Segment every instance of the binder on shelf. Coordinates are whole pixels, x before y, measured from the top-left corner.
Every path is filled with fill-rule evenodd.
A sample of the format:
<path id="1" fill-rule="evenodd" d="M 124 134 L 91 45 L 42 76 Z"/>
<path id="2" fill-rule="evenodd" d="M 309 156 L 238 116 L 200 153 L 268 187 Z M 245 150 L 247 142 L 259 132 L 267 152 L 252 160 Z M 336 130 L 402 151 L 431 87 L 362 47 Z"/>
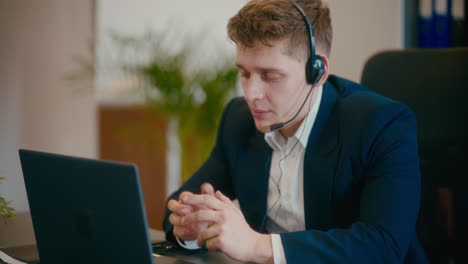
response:
<path id="1" fill-rule="evenodd" d="M 452 8 L 451 12 L 452 18 L 452 22 L 451 29 L 452 33 L 451 46 L 456 47 L 464 46 L 465 22 L 465 1 L 467 0 L 452 0 Z"/>
<path id="2" fill-rule="evenodd" d="M 468 15 L 468 0 L 465 0 L 464 3 L 464 15 L 465 13 L 464 28 L 463 30 L 464 34 L 464 38 L 463 36 L 464 41 L 463 42 L 464 46 L 468 46 L 468 19 L 466 18 Z"/>
<path id="3" fill-rule="evenodd" d="M 418 10 L 418 46 L 421 48 L 430 48 L 434 47 L 434 41 L 435 36 L 434 31 L 434 22 L 433 15 L 432 0 L 420 0 Z"/>
<path id="4" fill-rule="evenodd" d="M 451 15 L 451 0 L 435 0 L 433 7 L 434 29 L 434 47 L 439 48 L 447 48 L 451 46 L 451 38 L 452 40 L 451 27 L 452 22 Z"/>

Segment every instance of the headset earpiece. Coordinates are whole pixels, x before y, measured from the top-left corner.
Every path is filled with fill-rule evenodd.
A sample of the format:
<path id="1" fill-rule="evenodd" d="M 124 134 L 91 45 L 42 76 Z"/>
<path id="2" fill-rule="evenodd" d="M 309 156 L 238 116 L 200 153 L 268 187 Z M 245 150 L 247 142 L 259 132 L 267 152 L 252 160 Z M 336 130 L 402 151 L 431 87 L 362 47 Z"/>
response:
<path id="1" fill-rule="evenodd" d="M 315 85 L 319 82 L 323 75 L 325 71 L 325 68 L 322 57 L 318 55 L 316 55 L 310 58 L 309 58 L 306 64 L 306 79 L 309 84 Z"/>

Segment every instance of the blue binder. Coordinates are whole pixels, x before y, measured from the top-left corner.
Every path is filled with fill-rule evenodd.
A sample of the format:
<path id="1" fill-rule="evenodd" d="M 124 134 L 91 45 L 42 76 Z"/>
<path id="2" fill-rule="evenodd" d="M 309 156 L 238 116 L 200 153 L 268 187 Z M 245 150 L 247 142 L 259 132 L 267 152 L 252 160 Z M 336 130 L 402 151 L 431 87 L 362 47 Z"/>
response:
<path id="1" fill-rule="evenodd" d="M 451 26 L 452 22 L 451 11 L 451 0 L 435 0 L 433 5 L 434 31 L 434 48 L 447 48 L 451 46 Z"/>
<path id="2" fill-rule="evenodd" d="M 421 48 L 433 48 L 435 43 L 434 24 L 433 13 L 433 0 L 419 0 L 418 17 L 418 46 Z"/>
<path id="3" fill-rule="evenodd" d="M 451 5 L 451 14 L 452 18 L 451 31 L 452 38 L 451 39 L 451 46 L 454 47 L 459 47 L 464 46 L 465 24 L 465 12 L 466 14 L 465 7 L 465 1 L 467 0 L 452 0 Z"/>

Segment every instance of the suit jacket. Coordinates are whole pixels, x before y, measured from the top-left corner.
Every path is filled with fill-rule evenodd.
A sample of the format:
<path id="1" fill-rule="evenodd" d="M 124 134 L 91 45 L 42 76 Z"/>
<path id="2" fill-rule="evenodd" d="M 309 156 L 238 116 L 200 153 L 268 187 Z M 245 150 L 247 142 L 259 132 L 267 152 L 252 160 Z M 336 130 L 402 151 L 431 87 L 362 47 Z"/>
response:
<path id="1" fill-rule="evenodd" d="M 416 237 L 415 227 L 420 201 L 420 177 L 417 141 L 417 124 L 414 114 L 408 107 L 372 92 L 360 85 L 331 75 L 324 85 L 321 104 L 312 130 L 310 134 L 304 157 L 304 205 L 306 230 L 280 234 L 288 263 L 419 263 L 427 261 Z M 261 231 L 267 208 L 268 182 L 272 150 L 264 140 L 264 134 L 257 130 L 245 100 L 240 97 L 232 100 L 225 109 L 219 128 L 216 143 L 209 158 L 195 174 L 175 193 L 168 199 L 177 198 L 180 192 L 186 190 L 199 194 L 201 183 L 208 182 L 232 199 L 237 199 L 247 222 L 254 230 Z M 169 213 L 166 208 L 164 227 L 169 240 L 173 240 L 172 227 L 168 220 Z"/>

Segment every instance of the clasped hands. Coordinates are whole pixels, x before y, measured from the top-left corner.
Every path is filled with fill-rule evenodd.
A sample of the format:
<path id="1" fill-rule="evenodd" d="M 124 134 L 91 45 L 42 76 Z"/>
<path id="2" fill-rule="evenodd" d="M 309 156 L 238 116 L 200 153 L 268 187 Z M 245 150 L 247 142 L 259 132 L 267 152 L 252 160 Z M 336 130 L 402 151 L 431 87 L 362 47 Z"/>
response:
<path id="1" fill-rule="evenodd" d="M 208 250 L 213 251 L 220 250 L 233 259 L 244 262 L 268 263 L 273 261 L 273 255 L 270 235 L 262 234 L 254 231 L 247 223 L 240 209 L 227 197 L 219 191 L 215 191 L 211 184 L 206 183 L 201 186 L 201 194 L 196 194 L 189 192 L 182 192 L 179 196 L 179 200 L 170 200 L 168 203 L 168 209 L 172 212 L 169 217 L 169 221 L 174 227 L 173 232 L 175 236 L 182 240 L 188 241 L 197 240 L 199 246 L 205 245 Z"/>

